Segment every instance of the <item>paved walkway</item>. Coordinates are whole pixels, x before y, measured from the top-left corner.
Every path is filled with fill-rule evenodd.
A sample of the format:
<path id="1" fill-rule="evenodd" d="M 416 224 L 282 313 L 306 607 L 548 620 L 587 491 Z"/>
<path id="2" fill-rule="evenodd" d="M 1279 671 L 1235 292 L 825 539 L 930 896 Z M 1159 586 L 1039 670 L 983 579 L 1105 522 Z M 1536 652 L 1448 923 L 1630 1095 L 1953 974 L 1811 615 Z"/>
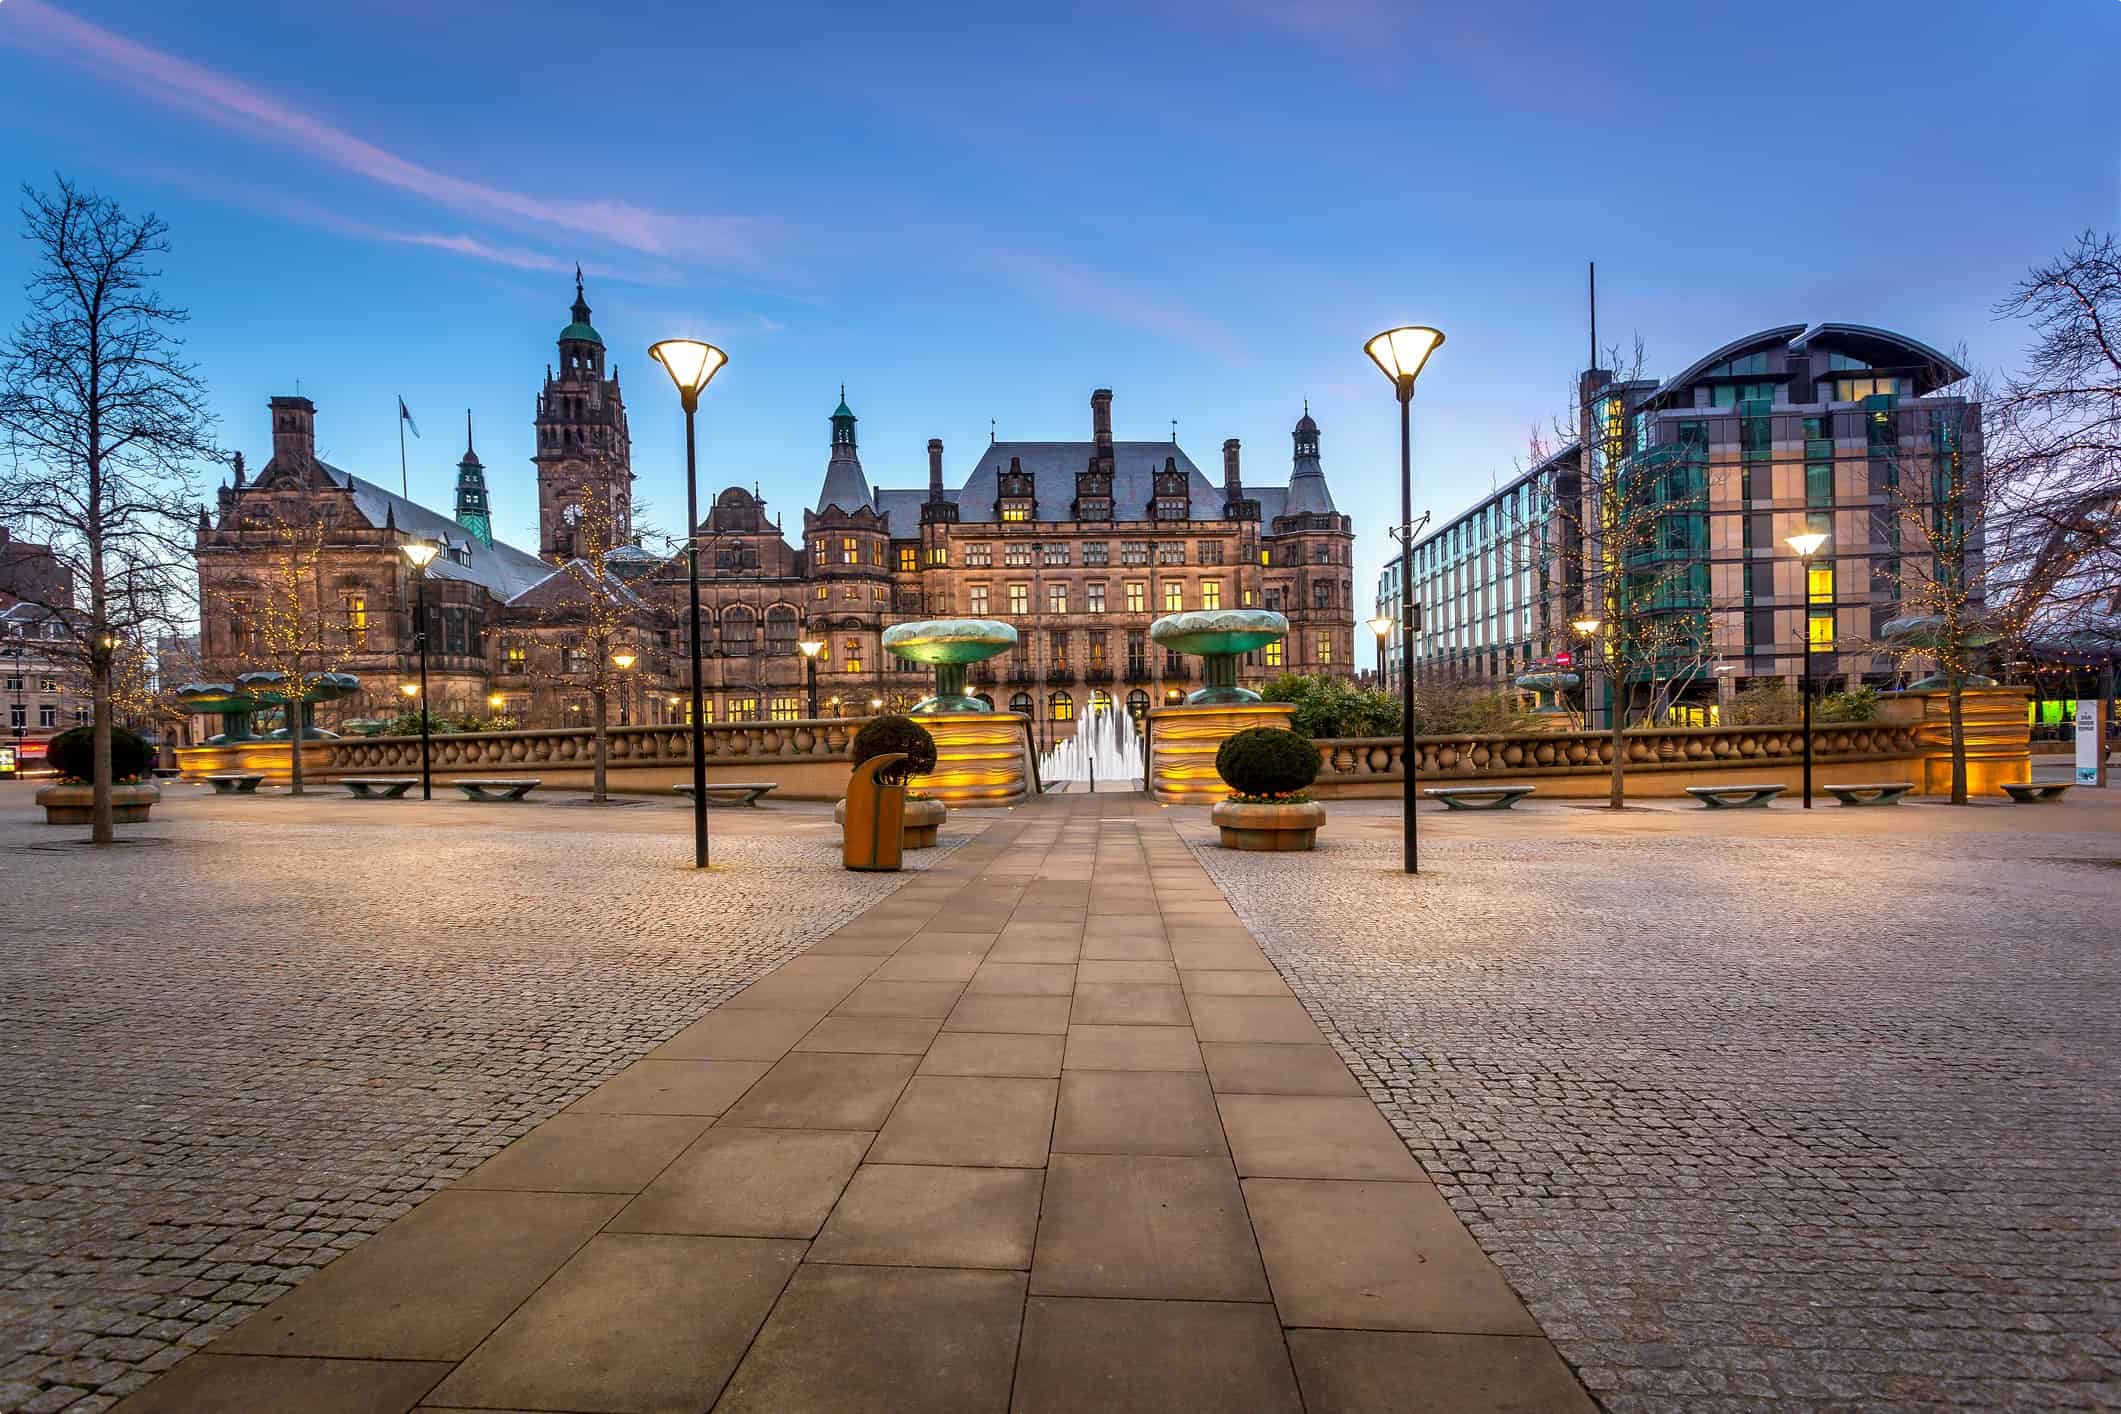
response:
<path id="1" fill-rule="evenodd" d="M 308 1411 L 885 1411 L 1591 1411 L 1587 1397 L 1166 821 L 1138 799 L 1066 796 L 1016 814 L 757 983 L 121 1405 L 123 1411 Z"/>

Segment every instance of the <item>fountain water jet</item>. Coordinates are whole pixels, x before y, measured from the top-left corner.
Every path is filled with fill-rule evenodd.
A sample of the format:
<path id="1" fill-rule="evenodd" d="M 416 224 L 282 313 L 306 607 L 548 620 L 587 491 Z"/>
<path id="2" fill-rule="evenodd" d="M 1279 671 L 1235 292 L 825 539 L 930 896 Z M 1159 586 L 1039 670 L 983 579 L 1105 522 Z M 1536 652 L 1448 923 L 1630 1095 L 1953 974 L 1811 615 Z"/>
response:
<path id="1" fill-rule="evenodd" d="M 1145 769 L 1142 740 L 1129 713 L 1116 705 L 1092 710 L 1079 721 L 1075 737 L 1059 743 L 1039 761 L 1040 778 L 1044 781 L 1083 781 L 1120 790 L 1140 789 Z"/>

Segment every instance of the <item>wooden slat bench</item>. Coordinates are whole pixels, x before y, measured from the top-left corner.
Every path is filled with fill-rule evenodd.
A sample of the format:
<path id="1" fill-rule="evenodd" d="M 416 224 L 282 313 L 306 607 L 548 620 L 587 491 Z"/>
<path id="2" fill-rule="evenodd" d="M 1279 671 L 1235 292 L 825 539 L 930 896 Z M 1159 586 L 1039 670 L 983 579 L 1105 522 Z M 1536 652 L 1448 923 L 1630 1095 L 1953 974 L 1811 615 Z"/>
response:
<path id="1" fill-rule="evenodd" d="M 216 793 L 226 794 L 235 793 L 255 793 L 264 780 L 263 773 L 212 773 L 202 778 L 211 784 Z"/>
<path id="2" fill-rule="evenodd" d="M 419 784 L 419 777 L 366 777 L 345 779 L 341 782 L 354 797 L 364 799 L 394 799 L 403 798 L 411 787 Z"/>
<path id="3" fill-rule="evenodd" d="M 1693 786 L 1685 788 L 1686 793 L 1710 809 L 1764 808 L 1786 790 L 1786 786 L 1780 783 L 1748 783 L 1717 786 Z"/>
<path id="4" fill-rule="evenodd" d="M 717 807 L 746 807 L 755 808 L 758 800 L 778 788 L 778 782 L 719 782 L 708 784 L 705 792 L 707 804 Z M 673 787 L 674 791 L 689 798 L 693 797 L 694 787 L 689 784 L 680 784 Z"/>
<path id="5" fill-rule="evenodd" d="M 1490 786 L 1476 787 L 1428 788 L 1423 791 L 1425 795 L 1439 800 L 1448 808 L 1454 810 L 1508 810 L 1522 799 L 1536 792 L 1535 786 Z"/>
<path id="6" fill-rule="evenodd" d="M 459 778 L 448 783 L 461 788 L 469 800 L 486 802 L 519 801 L 525 799 L 530 791 L 541 784 L 541 778 Z"/>
<path id="7" fill-rule="evenodd" d="M 2015 782 L 2002 784 L 2001 788 L 2014 803 L 2026 804 L 2053 803 L 2061 801 L 2073 787 L 2073 782 Z"/>
<path id="8" fill-rule="evenodd" d="M 1915 788 L 1912 782 L 1827 784 L 1821 788 L 1845 806 L 1872 806 L 1893 805 Z"/>

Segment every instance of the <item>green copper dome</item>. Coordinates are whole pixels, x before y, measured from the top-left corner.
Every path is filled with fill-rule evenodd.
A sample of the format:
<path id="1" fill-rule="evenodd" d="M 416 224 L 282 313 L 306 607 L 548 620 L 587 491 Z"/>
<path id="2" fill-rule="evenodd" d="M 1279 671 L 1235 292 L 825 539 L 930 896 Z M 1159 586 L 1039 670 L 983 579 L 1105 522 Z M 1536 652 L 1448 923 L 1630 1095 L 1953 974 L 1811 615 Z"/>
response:
<path id="1" fill-rule="evenodd" d="M 579 320 L 569 324 L 559 335 L 560 342 L 575 341 L 587 342 L 602 346 L 604 342 L 598 332 L 588 322 Z"/>

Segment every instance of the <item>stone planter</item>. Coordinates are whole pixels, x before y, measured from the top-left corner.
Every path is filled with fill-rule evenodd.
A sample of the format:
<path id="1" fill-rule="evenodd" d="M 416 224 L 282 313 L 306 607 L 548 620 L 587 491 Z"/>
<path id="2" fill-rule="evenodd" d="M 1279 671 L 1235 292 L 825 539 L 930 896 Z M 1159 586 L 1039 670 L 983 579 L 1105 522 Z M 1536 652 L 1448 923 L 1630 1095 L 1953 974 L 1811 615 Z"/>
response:
<path id="1" fill-rule="evenodd" d="M 1257 851 L 1309 851 L 1314 849 L 1316 833 L 1326 819 L 1323 805 L 1315 801 L 1289 804 L 1250 804 L 1226 800 L 1215 805 L 1210 816 L 1220 831 L 1222 845 L 1227 848 Z"/>
<path id="2" fill-rule="evenodd" d="M 903 850 L 936 847 L 938 830 L 947 817 L 947 807 L 940 801 L 929 799 L 909 799 L 904 804 L 901 839 Z M 843 798 L 835 804 L 834 819 L 844 827 L 846 802 Z"/>
<path id="3" fill-rule="evenodd" d="M 77 783 L 47 785 L 35 793 L 35 801 L 46 811 L 46 823 L 54 825 L 93 825 L 94 791 L 92 785 Z M 154 785 L 114 783 L 111 789 L 113 823 L 141 823 L 148 821 L 150 808 L 162 797 Z"/>

